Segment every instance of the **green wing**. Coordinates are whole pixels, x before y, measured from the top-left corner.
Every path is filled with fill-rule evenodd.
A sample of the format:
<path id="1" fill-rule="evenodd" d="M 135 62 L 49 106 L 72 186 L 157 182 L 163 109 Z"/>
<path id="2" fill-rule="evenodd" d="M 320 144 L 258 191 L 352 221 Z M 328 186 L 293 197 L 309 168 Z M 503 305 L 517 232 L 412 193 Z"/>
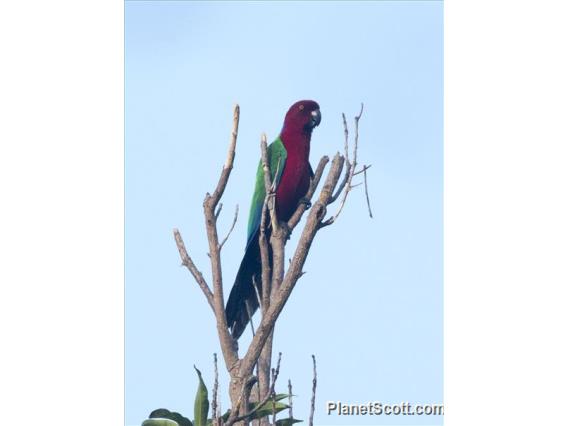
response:
<path id="1" fill-rule="evenodd" d="M 247 238 L 247 246 L 260 226 L 262 210 L 266 193 L 265 191 L 264 174 L 261 159 L 257 170 L 255 188 L 252 199 L 249 215 Z M 268 158 L 270 165 L 271 179 L 274 183 L 276 179 L 276 188 L 278 184 L 284 169 L 287 156 L 287 152 L 279 136 L 275 141 L 270 144 L 267 149 Z M 276 171 L 278 173 L 275 179 Z"/>

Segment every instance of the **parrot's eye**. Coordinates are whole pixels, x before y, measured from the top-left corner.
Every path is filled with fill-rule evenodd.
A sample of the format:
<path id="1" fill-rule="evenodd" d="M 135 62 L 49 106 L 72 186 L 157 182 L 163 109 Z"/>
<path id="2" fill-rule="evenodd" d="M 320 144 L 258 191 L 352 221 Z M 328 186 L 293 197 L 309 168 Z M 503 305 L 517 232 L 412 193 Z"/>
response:
<path id="1" fill-rule="evenodd" d="M 304 105 L 300 105 L 299 108 L 300 111 L 304 109 Z"/>

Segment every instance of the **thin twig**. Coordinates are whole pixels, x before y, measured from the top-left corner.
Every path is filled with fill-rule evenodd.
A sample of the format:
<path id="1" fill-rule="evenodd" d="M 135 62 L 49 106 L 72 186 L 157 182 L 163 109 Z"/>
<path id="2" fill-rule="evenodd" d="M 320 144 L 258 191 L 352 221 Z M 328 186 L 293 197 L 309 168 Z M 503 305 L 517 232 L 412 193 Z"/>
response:
<path id="1" fill-rule="evenodd" d="M 329 204 L 333 203 L 338 199 L 346 185 L 349 179 L 351 172 L 351 164 L 349 158 L 349 134 L 347 122 L 346 117 L 344 113 L 342 113 L 342 119 L 344 130 L 344 134 L 345 140 L 344 144 L 345 170 L 344 178 L 342 180 L 333 196 L 331 198 Z"/>
<path id="2" fill-rule="evenodd" d="M 290 378 L 288 381 L 288 392 L 289 418 L 292 419 L 293 417 L 293 401 L 292 384 Z"/>
<path id="3" fill-rule="evenodd" d="M 346 159 L 345 164 L 345 173 L 343 178 L 341 182 L 337 188 L 335 193 L 331 198 L 329 204 L 331 204 L 335 202 L 339 197 L 342 193 L 349 179 L 351 170 L 351 164 Z"/>
<path id="4" fill-rule="evenodd" d="M 364 104 L 362 102 L 361 104 L 361 108 L 359 114 L 354 118 L 355 120 L 356 129 L 355 142 L 356 146 L 358 143 L 358 124 L 361 117 L 363 113 L 364 108 Z"/>
<path id="5" fill-rule="evenodd" d="M 344 142 L 345 160 L 348 165 L 349 163 L 349 134 L 346 117 L 344 113 L 342 113 L 342 117 L 344 128 Z"/>
<path id="6" fill-rule="evenodd" d="M 240 114 L 240 108 L 238 104 L 234 105 L 233 118 L 233 125 L 231 133 L 231 141 L 228 150 L 227 158 L 225 164 L 225 168 L 232 168 L 234 160 L 236 148 L 236 143 L 237 139 L 239 122 Z"/>
<path id="7" fill-rule="evenodd" d="M 360 113 L 354 118 L 355 126 L 355 134 L 353 152 L 353 162 L 350 164 L 348 164 L 347 171 L 348 175 L 347 176 L 345 188 L 343 191 L 343 196 L 340 203 L 339 207 L 336 213 L 328 219 L 321 224 L 322 227 L 330 225 L 335 222 L 341 213 L 344 207 L 349 193 L 353 187 L 352 185 L 352 181 L 355 171 L 357 164 L 358 140 L 359 135 L 358 128 L 358 124 L 363 112 L 364 106 L 362 102 Z M 335 193 L 334 197 L 339 196 L 340 192 L 339 191 Z M 344 124 L 346 127 L 346 122 L 344 118 Z"/>
<path id="8" fill-rule="evenodd" d="M 279 182 L 278 181 L 278 176 L 280 171 L 281 161 L 281 157 L 278 158 L 277 166 L 274 173 L 274 178 L 272 182 L 272 184 L 270 188 L 270 193 L 274 193 Z"/>
<path id="9" fill-rule="evenodd" d="M 226 159 L 223 169 L 216 188 L 212 195 L 207 194 L 206 201 L 209 201 L 213 211 L 214 211 L 225 190 L 234 162 L 238 132 L 240 113 L 240 108 L 238 104 L 235 104 L 233 112 L 233 124 L 231 132 L 231 136 Z"/>
<path id="10" fill-rule="evenodd" d="M 364 173 L 373 166 L 372 165 L 372 164 L 368 165 L 364 165 L 362 169 L 358 171 L 354 172 L 353 176 L 356 176 L 362 173 Z"/>
<path id="11" fill-rule="evenodd" d="M 261 309 L 262 309 L 262 300 L 261 296 L 259 292 L 258 285 L 256 278 L 257 277 L 253 275 L 252 280 L 255 293 L 256 299 Z"/>
<path id="12" fill-rule="evenodd" d="M 223 206 L 223 204 L 224 203 L 220 202 L 216 210 L 215 215 L 215 219 L 218 219 L 222 210 Z"/>
<path id="13" fill-rule="evenodd" d="M 275 425 L 276 423 L 276 407 L 275 392 L 271 392 L 272 402 L 272 425 Z M 275 383 L 275 370 L 273 367 L 272 372 L 272 382 Z"/>
<path id="14" fill-rule="evenodd" d="M 213 294 L 210 289 L 202 274 L 196 266 L 191 258 L 188 253 L 185 246 L 181 235 L 178 229 L 176 227 L 173 232 L 177 247 L 182 261 L 182 265 L 186 267 L 190 272 L 193 276 L 197 283 L 201 289 L 213 311 L 215 311 L 213 302 L 214 298 Z"/>
<path id="15" fill-rule="evenodd" d="M 214 364 L 214 382 L 212 392 L 213 393 L 212 398 L 212 410 L 213 426 L 217 426 L 218 410 L 218 373 L 217 354 L 215 353 L 213 354 Z"/>
<path id="16" fill-rule="evenodd" d="M 234 228 L 238 218 L 239 208 L 238 204 L 237 203 L 234 216 L 232 224 L 227 234 L 223 240 L 222 241 L 219 247 L 219 250 L 221 250 L 231 234 Z"/>
<path id="17" fill-rule="evenodd" d="M 316 388 L 317 386 L 317 379 L 316 360 L 315 355 L 312 355 L 313 363 L 313 375 L 311 404 L 308 424 L 309 426 L 313 426 L 313 420 L 315 409 Z"/>
<path id="18" fill-rule="evenodd" d="M 252 313 L 249 305 L 248 300 L 245 300 L 245 305 L 249 318 L 249 322 L 251 330 L 251 331 L 253 338 L 255 334 L 255 330 L 253 322 Z"/>
<path id="19" fill-rule="evenodd" d="M 372 210 L 371 209 L 369 196 L 368 192 L 367 175 L 367 168 L 363 168 L 364 176 L 365 192 L 367 204 L 370 218 L 373 218 Z"/>

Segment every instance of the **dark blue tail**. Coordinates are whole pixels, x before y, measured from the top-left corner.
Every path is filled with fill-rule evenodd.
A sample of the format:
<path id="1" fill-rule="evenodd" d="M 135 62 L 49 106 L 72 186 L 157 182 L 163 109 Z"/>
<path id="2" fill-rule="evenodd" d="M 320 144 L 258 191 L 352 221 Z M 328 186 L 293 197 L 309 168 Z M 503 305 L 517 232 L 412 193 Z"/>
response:
<path id="1" fill-rule="evenodd" d="M 232 288 L 225 308 L 227 323 L 231 331 L 233 338 L 238 339 L 242 334 L 249 323 L 250 319 L 259 307 L 258 297 L 262 295 L 261 262 L 258 235 L 258 230 L 247 247 Z M 253 282 L 257 287 L 258 293 L 255 291 Z"/>

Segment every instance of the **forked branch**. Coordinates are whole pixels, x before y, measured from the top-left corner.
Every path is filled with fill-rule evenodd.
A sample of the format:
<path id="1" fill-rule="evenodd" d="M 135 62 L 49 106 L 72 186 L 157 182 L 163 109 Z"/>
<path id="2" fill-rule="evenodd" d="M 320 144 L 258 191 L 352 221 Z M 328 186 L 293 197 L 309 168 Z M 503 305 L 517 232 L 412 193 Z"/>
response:
<path id="1" fill-rule="evenodd" d="M 364 106 L 362 102 L 359 114 L 355 116 L 354 120 L 355 124 L 355 132 L 352 163 L 349 162 L 349 146 L 348 137 L 349 133 L 345 114 L 342 115 L 343 119 L 345 139 L 345 154 L 347 166 L 345 175 L 343 180 L 336 192 L 332 198 L 332 202 L 338 199 L 342 195 L 339 207 L 336 213 L 326 220 L 322 222 L 321 226 L 323 227 L 328 226 L 335 222 L 341 213 L 345 205 L 348 196 L 351 190 L 356 186 L 352 184 L 353 178 L 355 174 L 357 165 L 358 144 L 359 134 L 359 121 L 363 113 Z"/>

